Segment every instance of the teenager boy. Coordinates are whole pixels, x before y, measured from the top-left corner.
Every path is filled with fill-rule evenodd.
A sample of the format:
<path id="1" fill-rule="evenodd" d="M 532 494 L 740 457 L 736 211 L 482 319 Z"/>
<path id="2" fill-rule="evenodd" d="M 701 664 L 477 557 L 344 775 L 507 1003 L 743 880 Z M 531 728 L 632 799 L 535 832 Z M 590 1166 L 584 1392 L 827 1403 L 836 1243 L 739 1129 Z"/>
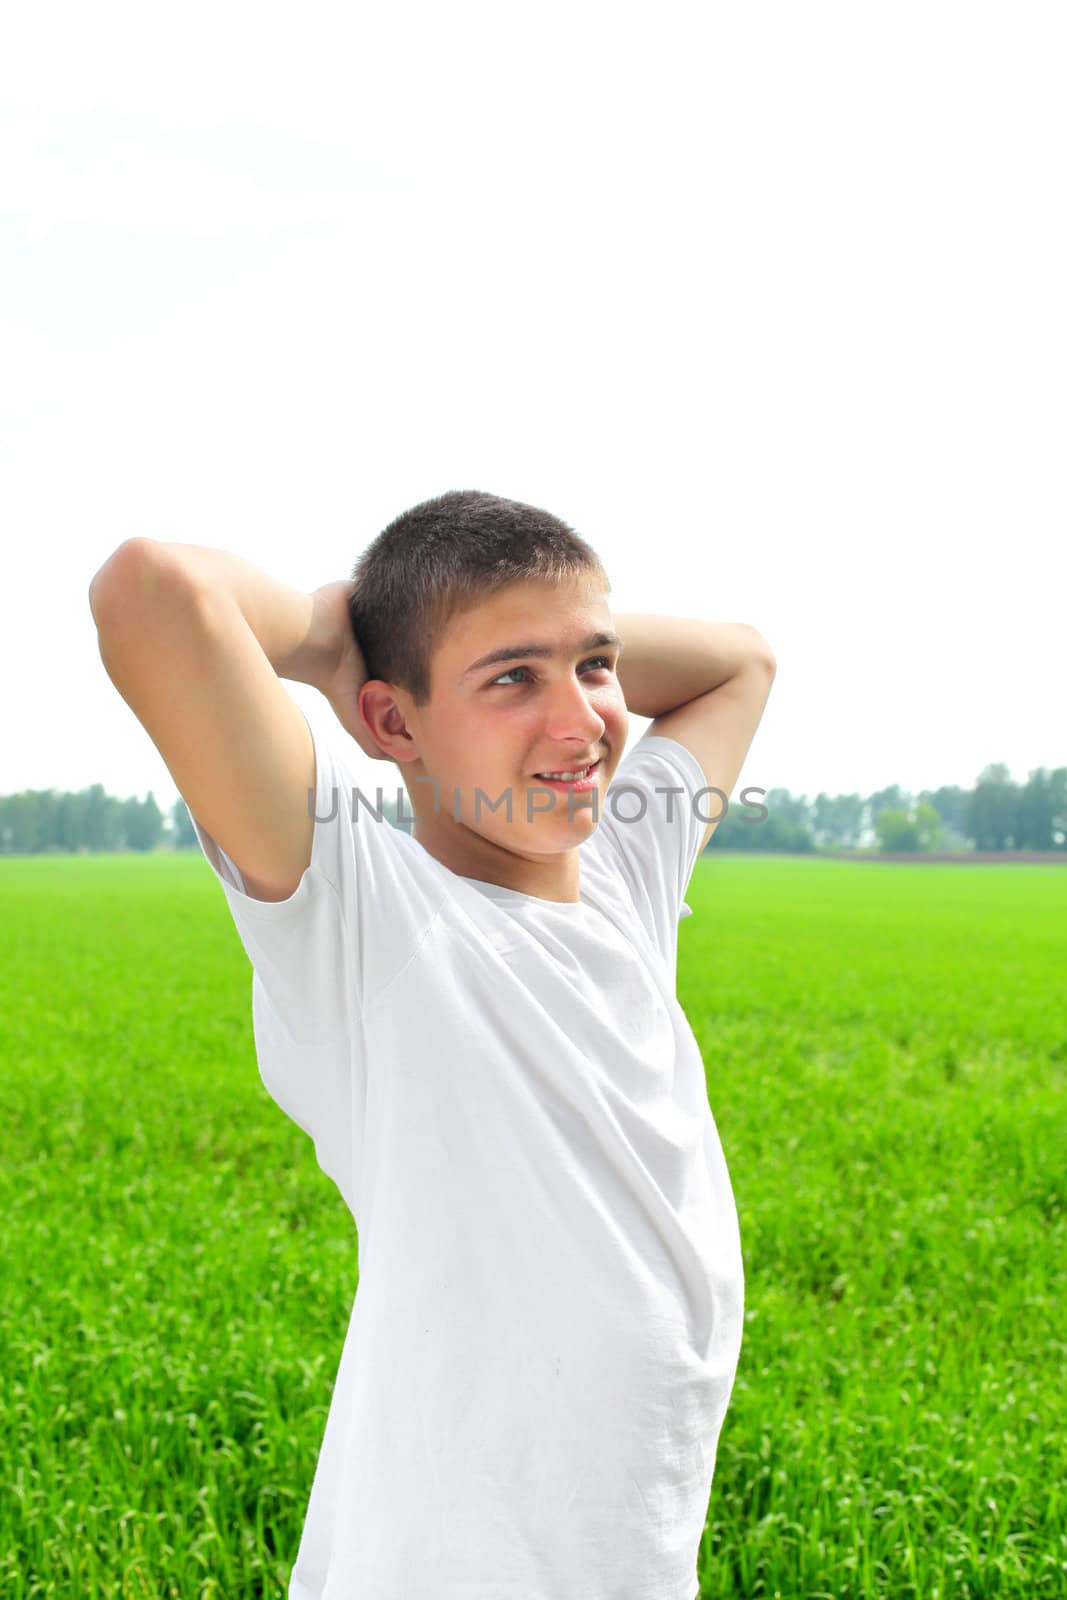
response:
<path id="1" fill-rule="evenodd" d="M 444 494 L 401 515 L 361 554 L 352 577 L 303 595 L 224 551 L 133 538 L 100 569 L 89 592 L 106 670 L 165 757 L 253 966 L 253 1024 L 259 1066 L 269 1094 L 309 1135 L 359 1228 L 359 1280 L 289 1589 L 290 1600 L 692 1600 L 717 1446 L 743 1339 L 743 1271 L 736 1210 L 696 1040 L 676 997 L 677 926 L 692 870 L 737 779 L 776 675 L 769 643 L 749 625 L 610 613 L 608 577 L 590 546 L 552 514 L 473 490 Z M 413 832 L 386 823 L 356 773 L 355 747 L 400 767 Z M 306 718 L 278 679 L 316 684 L 336 715 Z M 625 757 L 629 710 L 655 720 Z M 544 778 L 593 766 L 585 781 Z"/>

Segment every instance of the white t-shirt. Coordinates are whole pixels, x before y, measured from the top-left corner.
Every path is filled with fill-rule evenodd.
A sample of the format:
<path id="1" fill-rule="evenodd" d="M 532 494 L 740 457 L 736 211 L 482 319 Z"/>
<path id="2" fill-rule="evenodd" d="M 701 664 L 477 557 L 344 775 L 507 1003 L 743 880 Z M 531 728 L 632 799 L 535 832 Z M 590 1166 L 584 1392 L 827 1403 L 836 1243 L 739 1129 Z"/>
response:
<path id="1" fill-rule="evenodd" d="M 291 1600 L 692 1600 L 719 1436 L 742 1348 L 744 1283 L 737 1213 L 696 1040 L 675 993 L 677 930 L 709 807 L 700 763 L 677 740 L 645 734 L 623 758 L 580 858 L 580 902 L 559 904 L 452 873 L 404 830 L 376 817 L 376 788 L 355 777 L 355 744 L 326 704 L 308 718 L 317 758 L 313 859 L 289 900 L 265 903 L 246 895 L 238 869 L 197 823 L 198 841 L 220 881 L 252 968 L 253 1027 L 260 1072 L 272 1099 L 313 1138 L 318 1161 L 348 1204 L 358 1230 L 359 1278 L 288 1593 Z M 383 796 L 409 804 L 396 769 L 379 781 Z"/>

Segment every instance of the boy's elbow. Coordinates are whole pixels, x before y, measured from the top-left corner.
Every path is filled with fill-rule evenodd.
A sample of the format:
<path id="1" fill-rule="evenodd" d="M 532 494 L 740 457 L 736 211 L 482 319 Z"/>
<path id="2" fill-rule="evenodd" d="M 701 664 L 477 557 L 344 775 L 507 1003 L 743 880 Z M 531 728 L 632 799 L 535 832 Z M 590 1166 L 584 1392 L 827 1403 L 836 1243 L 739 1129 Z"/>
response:
<path id="1" fill-rule="evenodd" d="M 88 600 L 94 623 L 100 628 L 108 595 L 118 588 L 131 563 L 144 555 L 157 542 L 142 536 L 132 536 L 121 543 L 102 564 L 93 575 L 88 588 Z"/>
<path id="2" fill-rule="evenodd" d="M 776 656 L 772 647 L 762 632 L 756 626 L 749 624 L 750 630 L 760 658 L 765 661 L 772 671 L 776 670 L 777 664 Z"/>

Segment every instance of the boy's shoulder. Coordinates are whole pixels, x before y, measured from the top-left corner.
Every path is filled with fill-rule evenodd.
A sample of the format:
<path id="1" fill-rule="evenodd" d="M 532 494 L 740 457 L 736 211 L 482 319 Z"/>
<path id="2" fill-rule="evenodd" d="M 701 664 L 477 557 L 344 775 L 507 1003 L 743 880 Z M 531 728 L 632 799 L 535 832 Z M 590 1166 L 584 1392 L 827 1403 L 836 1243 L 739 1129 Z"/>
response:
<path id="1" fill-rule="evenodd" d="M 667 736 L 645 733 L 625 754 L 608 789 L 598 828 L 584 847 L 609 866 L 625 887 L 634 917 L 644 926 L 662 956 L 673 965 L 676 958 L 678 921 L 693 912 L 684 898 L 700 851 L 706 823 L 698 799 L 705 786 L 703 773 L 694 756 L 682 744 Z"/>

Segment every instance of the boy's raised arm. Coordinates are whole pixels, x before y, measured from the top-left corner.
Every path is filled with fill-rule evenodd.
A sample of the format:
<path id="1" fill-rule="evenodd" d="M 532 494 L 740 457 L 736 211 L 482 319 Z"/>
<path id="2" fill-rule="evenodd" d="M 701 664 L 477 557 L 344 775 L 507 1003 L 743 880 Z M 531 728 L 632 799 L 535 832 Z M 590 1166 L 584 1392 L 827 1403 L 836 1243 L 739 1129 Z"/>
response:
<path id="1" fill-rule="evenodd" d="M 236 864 L 252 897 L 270 901 L 289 899 L 310 862 L 314 820 L 306 798 L 315 785 L 314 749 L 306 718 L 278 680 L 281 675 L 330 689 L 347 649 L 335 593 L 325 602 L 283 583 L 227 551 L 137 538 L 122 543 L 94 576 L 88 591 L 103 663 L 111 679 L 155 743 L 190 811 Z M 354 639 L 347 658 L 355 672 L 362 666 Z"/>
<path id="2" fill-rule="evenodd" d="M 751 624 L 644 614 L 615 615 L 623 643 L 618 672 L 628 708 L 652 719 L 647 735 L 668 737 L 685 747 L 699 764 L 708 788 L 717 791 L 720 802 L 699 813 L 707 821 L 698 853 L 704 850 L 725 810 L 762 717 L 776 675 L 777 663 L 768 640 Z"/>

